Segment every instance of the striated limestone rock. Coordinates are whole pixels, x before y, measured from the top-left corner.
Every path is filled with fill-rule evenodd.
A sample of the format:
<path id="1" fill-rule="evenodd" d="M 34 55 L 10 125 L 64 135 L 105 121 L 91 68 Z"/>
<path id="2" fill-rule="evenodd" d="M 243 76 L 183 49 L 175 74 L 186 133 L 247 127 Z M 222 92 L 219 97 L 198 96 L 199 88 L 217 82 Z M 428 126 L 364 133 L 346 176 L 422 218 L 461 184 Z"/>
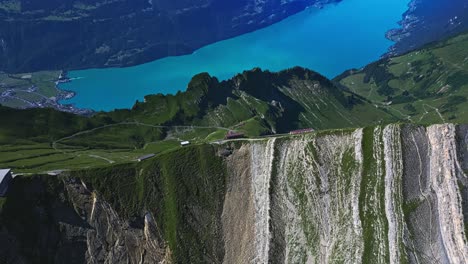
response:
<path id="1" fill-rule="evenodd" d="M 88 188 L 82 180 L 64 177 L 54 192 L 40 199 L 41 207 L 34 207 L 32 215 L 55 214 L 60 212 L 73 221 L 58 217 L 59 228 L 53 234 L 54 225 L 40 225 L 31 229 L 58 239 L 29 244 L 11 223 L 0 230 L 0 243 L 7 238 L 15 242 L 0 251 L 0 257 L 18 256 L 12 263 L 40 263 L 32 258 L 41 247 L 52 245 L 50 253 L 58 264 L 68 254 L 82 257 L 84 263 L 356 263 L 468 263 L 468 246 L 466 230 L 468 215 L 468 127 L 445 124 L 426 127 L 411 125 L 390 125 L 379 127 L 322 132 L 265 139 L 228 142 L 220 146 L 193 146 L 155 161 L 152 166 L 147 165 L 136 169 L 137 173 L 121 178 L 101 174 L 107 185 L 117 180 L 125 182 L 115 187 L 135 184 L 135 179 L 143 180 L 144 185 L 126 194 L 129 199 L 141 192 L 143 198 L 135 199 L 136 217 L 128 219 L 120 208 L 123 203 L 101 193 L 99 189 Z M 181 161 L 171 174 L 168 166 L 174 157 Z M 6 209 L 1 218 L 9 219 L 19 216 Z"/>
<path id="2" fill-rule="evenodd" d="M 248 263 L 466 263 L 468 251 L 465 231 L 467 178 L 465 173 L 467 128 L 463 126 L 437 125 L 426 128 L 408 125 L 387 125 L 389 126 L 336 132 L 314 135 L 303 135 L 290 138 L 280 138 L 246 143 L 229 158 L 228 163 L 242 153 L 251 157 L 243 160 L 243 173 L 250 174 L 251 190 L 242 200 L 250 201 L 256 206 L 253 216 L 255 223 L 248 236 L 255 237 L 256 248 Z M 232 248 L 231 244 L 225 243 L 226 250 Z M 252 150 L 248 155 L 246 145 Z M 264 251 L 269 248 L 268 255 Z M 228 263 L 236 263 L 226 259 Z"/>
<path id="3" fill-rule="evenodd" d="M 437 125 L 428 128 L 427 132 L 431 148 L 430 159 L 430 183 L 433 195 L 436 202 L 438 214 L 438 225 L 440 226 L 441 238 L 444 247 L 447 259 L 451 263 L 468 263 L 468 248 L 465 230 L 462 206 L 462 199 L 459 184 L 459 178 L 466 179 L 466 176 L 461 169 L 460 163 L 457 158 L 457 153 L 455 135 L 455 125 Z"/>
<path id="4" fill-rule="evenodd" d="M 223 233 L 223 240 L 225 244 L 230 246 L 225 247 L 224 258 L 224 262 L 229 263 L 248 263 L 255 255 L 255 208 L 253 200 L 252 180 L 250 167 L 244 164 L 251 164 L 251 152 L 249 146 L 245 145 L 238 149 L 235 154 L 228 157 L 226 161 L 227 171 L 227 177 L 226 190 L 223 208 L 223 212 L 221 218 Z"/>

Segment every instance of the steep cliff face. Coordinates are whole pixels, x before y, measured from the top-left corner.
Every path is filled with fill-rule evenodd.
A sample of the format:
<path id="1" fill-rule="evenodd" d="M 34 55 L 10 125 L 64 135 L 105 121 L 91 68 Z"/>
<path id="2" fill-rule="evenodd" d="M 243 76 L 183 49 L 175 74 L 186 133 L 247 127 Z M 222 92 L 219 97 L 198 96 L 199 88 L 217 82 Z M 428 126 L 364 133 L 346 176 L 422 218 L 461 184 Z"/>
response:
<path id="1" fill-rule="evenodd" d="M 427 127 L 408 125 L 393 125 L 352 130 L 344 130 L 277 138 L 230 142 L 213 146 L 195 146 L 168 154 L 135 168 L 122 167 L 84 172 L 53 180 L 42 178 L 26 186 L 49 186 L 48 194 L 21 211 L 9 207 L 33 194 L 16 179 L 14 195 L 7 199 L 2 215 L 3 231 L 2 241 L 7 237 L 14 242 L 7 248 L 23 257 L 24 263 L 37 262 L 33 257 L 41 253 L 39 248 L 51 248 L 44 254 L 60 260 L 60 254 L 69 251 L 81 256 L 88 263 L 114 262 L 119 263 L 163 262 L 192 263 L 411 263 L 466 263 L 468 259 L 468 246 L 466 228 L 468 217 L 468 127 L 445 124 Z M 19 227 L 27 222 L 24 214 L 35 220 L 38 215 L 51 215 L 50 222 L 28 228 L 41 240 L 26 239 L 29 233 L 21 233 Z M 56 235 L 43 239 L 44 230 L 54 230 Z M 56 215 L 75 216 L 76 221 L 69 221 Z M 64 247 L 68 241 L 82 245 L 71 248 Z"/>
<path id="2" fill-rule="evenodd" d="M 361 129 L 314 136 L 302 136 L 292 139 L 279 139 L 249 144 L 252 152 L 256 156 L 245 170 L 250 170 L 252 180 L 254 219 L 260 218 L 263 222 L 254 225 L 255 249 L 253 259 L 262 259 L 261 263 L 334 263 L 338 262 L 355 263 L 464 263 L 468 261 L 468 248 L 465 230 L 466 216 L 466 150 L 467 126 L 439 125 L 426 127 L 390 125 L 385 127 Z"/>
<path id="3" fill-rule="evenodd" d="M 10 204 L 6 204 L 2 218 L 2 227 L 0 234 L 2 249 L 0 253 L 2 263 L 152 263 L 170 261 L 171 253 L 163 240 L 150 212 L 146 213 L 139 223 L 122 219 L 112 207 L 95 192 L 89 190 L 81 180 L 75 179 L 67 179 L 62 182 L 56 179 L 33 178 L 33 179 L 17 179 L 9 199 L 14 201 Z"/>

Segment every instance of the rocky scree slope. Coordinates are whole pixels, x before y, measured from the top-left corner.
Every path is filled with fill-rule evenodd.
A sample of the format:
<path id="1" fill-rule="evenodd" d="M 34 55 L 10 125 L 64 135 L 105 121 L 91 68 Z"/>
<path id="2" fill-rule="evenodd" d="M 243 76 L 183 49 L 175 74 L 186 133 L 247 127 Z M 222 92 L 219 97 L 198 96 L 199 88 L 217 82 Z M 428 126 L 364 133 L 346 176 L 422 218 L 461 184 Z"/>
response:
<path id="1" fill-rule="evenodd" d="M 468 261 L 467 231 L 468 209 L 468 125 L 443 124 L 426 127 L 411 125 L 393 125 L 324 132 L 288 137 L 233 142 L 220 145 L 198 145 L 164 154 L 137 166 L 127 165 L 77 172 L 57 177 L 37 176 L 16 178 L 1 214 L 1 258 L 8 263 L 70 262 L 83 263 L 169 263 L 431 263 L 464 263 Z"/>
<path id="2" fill-rule="evenodd" d="M 72 69 L 127 66 L 139 64 L 168 56 L 187 54 L 205 45 L 252 31 L 272 24 L 313 5 L 322 5 L 339 1 L 335 0 L 270 0 L 266 1 L 248 0 L 198 0 L 194 1 L 180 0 L 51 0 L 36 1 L 24 0 L 1 0 L 0 5 L 0 70 L 10 72 L 28 72 L 47 69 Z"/>

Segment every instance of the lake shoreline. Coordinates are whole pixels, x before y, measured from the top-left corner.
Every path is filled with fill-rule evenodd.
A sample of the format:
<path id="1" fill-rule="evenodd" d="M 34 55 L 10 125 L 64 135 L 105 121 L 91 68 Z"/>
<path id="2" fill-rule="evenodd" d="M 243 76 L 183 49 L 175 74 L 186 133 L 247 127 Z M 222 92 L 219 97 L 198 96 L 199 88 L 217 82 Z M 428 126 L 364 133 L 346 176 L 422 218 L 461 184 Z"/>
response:
<path id="1" fill-rule="evenodd" d="M 192 76 L 201 72 L 207 72 L 221 80 L 228 80 L 237 73 L 257 67 L 275 72 L 289 67 L 298 66 L 308 68 L 321 73 L 331 79 L 351 68 L 359 68 L 379 59 L 387 53 L 394 44 L 386 38 L 386 33 L 394 29 L 402 19 L 409 5 L 405 0 L 403 5 L 386 3 L 391 7 L 398 10 L 398 14 L 387 15 L 387 20 L 379 18 L 375 15 L 369 19 L 379 19 L 380 27 L 386 27 L 382 32 L 378 26 L 366 25 L 373 34 L 366 38 L 377 44 L 369 44 L 373 50 L 368 52 L 357 46 L 347 47 L 333 46 L 339 49 L 335 59 L 339 59 L 343 62 L 331 62 L 328 57 L 319 53 L 310 55 L 312 50 L 321 50 L 328 47 L 320 43 L 317 48 L 308 47 L 308 42 L 312 39 L 309 32 L 320 35 L 327 31 L 317 22 L 328 21 L 333 22 L 333 18 L 329 18 L 336 9 L 345 9 L 344 5 L 360 4 L 359 8 L 363 8 L 367 4 L 365 0 L 352 0 L 333 5 L 328 5 L 312 15 L 310 9 L 289 17 L 281 22 L 263 29 L 231 39 L 215 43 L 194 51 L 191 55 L 168 57 L 148 63 L 132 67 L 118 68 L 92 69 L 81 71 L 71 71 L 69 79 L 80 77 L 81 80 L 57 85 L 61 89 L 77 93 L 70 100 L 62 101 L 63 104 L 72 104 L 79 108 L 87 108 L 99 111 L 108 111 L 114 109 L 129 109 L 137 99 L 141 101 L 145 95 L 158 93 L 167 94 L 174 94 L 185 89 Z M 99 97 L 99 92 L 109 97 L 112 103 L 103 104 L 93 97 Z M 290 54 L 288 50 L 284 50 L 281 46 L 284 41 L 284 46 L 296 45 L 300 51 Z M 356 26 L 362 26 L 366 19 L 358 16 L 351 18 Z M 352 43 L 364 42 L 359 36 L 350 36 Z M 277 30 L 285 33 L 283 39 L 277 39 Z M 265 34 L 268 40 L 258 44 L 258 39 L 262 40 Z M 234 50 L 233 54 L 226 54 L 226 50 Z M 128 87 L 135 87 L 129 95 Z M 115 71 L 115 76 L 111 76 L 109 72 Z M 299 33 L 290 30 L 293 26 Z M 221 60 L 216 56 L 227 56 Z M 355 56 L 355 51 L 363 53 Z M 345 32 L 342 27 L 336 29 Z M 338 17 L 344 12 L 340 10 Z M 276 54 L 272 57 L 267 54 Z M 312 58 L 312 62 L 307 58 Z"/>

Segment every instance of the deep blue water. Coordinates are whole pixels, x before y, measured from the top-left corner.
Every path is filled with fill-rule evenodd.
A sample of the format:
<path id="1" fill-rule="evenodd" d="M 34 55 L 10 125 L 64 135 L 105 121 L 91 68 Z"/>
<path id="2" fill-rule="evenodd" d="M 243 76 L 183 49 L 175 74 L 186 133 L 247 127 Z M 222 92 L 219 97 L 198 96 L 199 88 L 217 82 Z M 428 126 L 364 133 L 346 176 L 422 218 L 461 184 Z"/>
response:
<path id="1" fill-rule="evenodd" d="M 77 79 L 69 83 L 59 85 L 62 89 L 75 91 L 78 95 L 62 103 L 73 103 L 78 107 L 99 110 L 111 110 L 117 108 L 130 108 L 136 100 L 143 100 L 144 95 L 159 93 L 174 93 L 185 89 L 192 76 L 201 72 L 208 72 L 222 80 L 227 79 L 240 72 L 256 67 L 276 71 L 295 66 L 303 66 L 319 72 L 331 78 L 350 68 L 359 68 L 379 58 L 393 43 L 385 38 L 385 34 L 389 29 L 398 27 L 397 23 L 407 9 L 408 0 L 345 0 L 339 4 L 329 6 L 321 10 L 309 9 L 264 29 L 210 45 L 202 48 L 190 55 L 165 58 L 141 65 L 125 68 L 90 69 L 70 72 L 69 77 Z"/>

